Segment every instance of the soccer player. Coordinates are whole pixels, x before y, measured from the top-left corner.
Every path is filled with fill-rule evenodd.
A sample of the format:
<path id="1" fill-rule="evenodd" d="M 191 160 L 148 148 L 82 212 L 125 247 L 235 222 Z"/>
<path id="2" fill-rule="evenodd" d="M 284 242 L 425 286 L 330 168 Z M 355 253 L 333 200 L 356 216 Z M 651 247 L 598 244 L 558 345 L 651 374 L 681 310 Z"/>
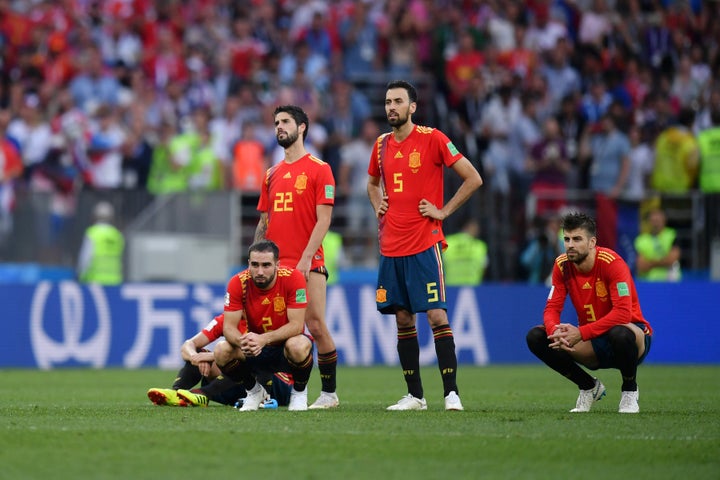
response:
<path id="1" fill-rule="evenodd" d="M 527 333 L 527 343 L 530 350 L 547 365 L 577 385 L 580 391 L 575 407 L 570 412 L 588 412 L 593 404 L 605 395 L 605 388 L 601 381 L 587 373 L 580 365 L 592 370 L 611 368 L 619 369 L 622 376 L 622 389 L 619 413 L 639 413 L 637 377 L 637 367 L 650 351 L 652 328 L 643 316 L 634 282 L 627 263 L 612 249 L 596 246 L 596 224 L 594 219 L 582 213 L 569 213 L 563 217 L 562 223 L 565 253 L 557 257 L 552 273 L 552 286 L 546 302 L 543 319 L 544 325 L 534 327 Z M 578 315 L 578 326 L 561 322 L 561 313 L 568 294 Z"/>
<path id="2" fill-rule="evenodd" d="M 232 277 L 228 283 L 225 299 L 225 319 L 223 333 L 225 340 L 218 343 L 214 350 L 215 362 L 226 377 L 243 384 L 247 392 L 241 411 L 256 411 L 266 398 L 266 391 L 253 375 L 253 371 L 286 372 L 292 374 L 294 381 L 287 410 L 296 411 L 307 410 L 307 385 L 313 365 L 313 342 L 304 333 L 307 298 L 307 288 L 304 276 L 300 271 L 279 265 L 279 250 L 277 245 L 269 240 L 263 240 L 250 245 L 248 268 Z M 241 333 L 238 326 L 243 318 L 247 323 L 247 333 Z"/>
<path id="3" fill-rule="evenodd" d="M 321 394 L 309 408 L 320 409 L 337 407 L 339 402 L 336 392 L 337 353 L 334 342 L 325 322 L 325 308 L 328 274 L 325 263 L 322 241 L 330 226 L 335 197 L 335 183 L 330 166 L 306 152 L 304 141 L 308 133 L 309 121 L 307 114 L 298 106 L 287 105 L 277 107 L 273 114 L 277 141 L 285 150 L 284 160 L 267 170 L 257 209 L 261 214 L 256 230 L 255 241 L 266 239 L 274 241 L 280 249 L 280 264 L 300 270 L 307 282 L 308 300 L 305 322 L 316 343 L 318 351 L 318 364 L 321 380 Z"/>
<path id="4" fill-rule="evenodd" d="M 154 404 L 164 406 L 207 406 L 210 400 L 226 405 L 234 405 L 240 399 L 245 398 L 246 392 L 242 386 L 223 376 L 214 361 L 213 352 L 204 348 L 222 336 L 224 323 L 224 313 L 215 317 L 205 328 L 191 338 L 186 340 L 181 347 L 181 355 L 185 363 L 178 373 L 171 388 L 150 388 L 146 394 Z M 288 405 L 293 376 L 280 372 L 273 375 L 262 373 L 258 374 L 268 391 L 268 401 L 262 405 L 271 404 L 270 400 L 275 399 L 278 405 Z M 239 326 L 241 333 L 247 330 L 243 321 Z M 191 388 L 200 383 L 200 388 Z"/>
<path id="5" fill-rule="evenodd" d="M 379 137 L 373 149 L 368 169 L 368 196 L 378 218 L 380 259 L 376 297 L 377 308 L 382 313 L 395 315 L 397 327 L 397 347 L 408 394 L 387 410 L 427 410 L 419 368 L 419 346 L 416 327 L 416 313 L 425 311 L 433 333 L 438 364 L 443 382 L 446 410 L 463 410 L 456 382 L 457 360 L 453 335 L 448 319 L 441 251 L 446 245 L 441 222 L 460 207 L 482 183 L 482 178 L 471 163 L 440 130 L 413 124 L 412 117 L 417 107 L 417 90 L 407 81 L 393 81 L 386 86 L 385 112 L 392 131 Z M 443 205 L 443 175 L 445 166 L 452 168 L 462 179 L 462 183 L 447 203 Z"/>

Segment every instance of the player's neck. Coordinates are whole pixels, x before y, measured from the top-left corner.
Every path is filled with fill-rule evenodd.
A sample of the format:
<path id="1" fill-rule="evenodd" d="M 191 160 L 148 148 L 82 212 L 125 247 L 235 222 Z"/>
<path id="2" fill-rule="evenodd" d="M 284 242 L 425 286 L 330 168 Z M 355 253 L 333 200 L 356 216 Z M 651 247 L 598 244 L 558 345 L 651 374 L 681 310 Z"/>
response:
<path id="1" fill-rule="evenodd" d="M 289 164 L 291 164 L 297 161 L 308 154 L 302 142 L 299 140 L 285 149 L 285 154 L 284 161 Z"/>
<path id="2" fill-rule="evenodd" d="M 398 142 L 402 142 L 411 134 L 414 129 L 414 122 L 409 121 L 404 124 L 398 128 L 393 128 L 393 132 L 392 132 L 394 140 Z"/>
<path id="3" fill-rule="evenodd" d="M 587 256 L 582 263 L 576 265 L 579 271 L 586 274 L 592 271 L 596 260 L 597 250 L 596 248 L 592 248 L 589 252 Z"/>

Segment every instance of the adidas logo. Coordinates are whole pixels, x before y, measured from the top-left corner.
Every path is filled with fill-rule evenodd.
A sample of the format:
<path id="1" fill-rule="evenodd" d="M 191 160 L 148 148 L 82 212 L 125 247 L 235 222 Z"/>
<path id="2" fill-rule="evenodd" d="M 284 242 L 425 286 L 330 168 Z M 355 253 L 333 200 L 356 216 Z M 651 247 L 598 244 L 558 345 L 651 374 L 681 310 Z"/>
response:
<path id="1" fill-rule="evenodd" d="M 263 299 L 262 304 L 262 305 L 266 305 L 270 304 L 270 301 L 267 297 Z"/>
<path id="2" fill-rule="evenodd" d="M 401 152 L 399 151 L 395 154 L 394 158 L 403 158 L 403 156 Z"/>
<path id="3" fill-rule="evenodd" d="M 592 289 L 592 286 L 588 283 L 590 282 L 585 282 L 585 283 L 582 288 L 585 289 Z"/>
<path id="4" fill-rule="evenodd" d="M 290 172 L 287 172 L 283 177 L 283 179 L 288 179 L 292 178 Z"/>

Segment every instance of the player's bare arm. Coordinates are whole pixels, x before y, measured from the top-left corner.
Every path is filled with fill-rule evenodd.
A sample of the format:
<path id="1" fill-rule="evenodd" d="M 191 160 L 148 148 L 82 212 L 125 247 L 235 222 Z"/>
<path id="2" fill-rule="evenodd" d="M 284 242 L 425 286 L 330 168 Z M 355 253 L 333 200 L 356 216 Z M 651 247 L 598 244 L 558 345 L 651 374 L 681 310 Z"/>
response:
<path id="1" fill-rule="evenodd" d="M 256 227 L 254 242 L 258 242 L 258 241 L 266 239 L 266 235 L 268 223 L 268 217 L 267 212 L 263 212 L 260 214 L 260 218 Z"/>
<path id="2" fill-rule="evenodd" d="M 214 359 L 212 352 L 201 352 L 200 350 L 206 346 L 209 342 L 207 337 L 201 331 L 191 338 L 186 340 L 181 347 L 181 355 L 183 360 L 191 362 L 193 365 L 197 365 L 201 362 L 212 362 Z"/>
<path id="3" fill-rule="evenodd" d="M 380 183 L 380 177 L 369 176 L 368 179 L 367 189 L 368 197 L 377 217 L 384 215 L 387 211 L 388 207 L 388 197 L 384 195 Z"/>
<path id="4" fill-rule="evenodd" d="M 224 316 L 223 335 L 228 343 L 234 347 L 238 347 L 241 345 L 242 335 L 239 330 L 238 326 L 242 317 L 242 310 L 241 310 L 231 312 L 225 311 Z"/>
<path id="5" fill-rule="evenodd" d="M 463 179 L 463 182 L 452 197 L 441 209 L 434 205 L 425 199 L 420 200 L 418 208 L 422 216 L 429 217 L 442 221 L 449 216 L 468 200 L 473 193 L 484 183 L 478 171 L 466 157 L 462 157 L 452 165 L 452 169 Z"/>
<path id="6" fill-rule="evenodd" d="M 330 205 L 317 205 L 316 210 L 317 220 L 303 253 L 296 268 L 301 271 L 306 279 L 308 279 L 312 258 L 319 248 L 331 224 L 333 207 Z"/>

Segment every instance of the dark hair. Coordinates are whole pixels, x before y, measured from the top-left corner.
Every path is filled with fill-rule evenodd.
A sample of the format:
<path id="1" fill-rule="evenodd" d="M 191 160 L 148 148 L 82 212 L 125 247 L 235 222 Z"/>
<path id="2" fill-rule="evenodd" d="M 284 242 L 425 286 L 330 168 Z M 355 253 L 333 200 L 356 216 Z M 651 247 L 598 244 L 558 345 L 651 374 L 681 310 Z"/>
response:
<path id="1" fill-rule="evenodd" d="M 280 113 L 288 113 L 293 119 L 298 126 L 303 123 L 307 126 L 303 134 L 303 140 L 305 140 L 308 134 L 309 128 L 309 120 L 308 116 L 301 107 L 294 105 L 281 105 L 276 108 L 273 114 L 273 118 Z"/>
<path id="2" fill-rule="evenodd" d="M 591 238 L 597 236 L 597 229 L 595 220 L 588 215 L 578 212 L 570 212 L 562 217 L 562 229 L 565 231 L 575 230 L 580 228 L 585 230 Z"/>
<path id="3" fill-rule="evenodd" d="M 690 128 L 693 124 L 695 120 L 696 113 L 692 108 L 688 107 L 684 107 L 680 109 L 678 116 L 678 123 L 683 126 Z"/>
<path id="4" fill-rule="evenodd" d="M 251 245 L 248 250 L 248 259 L 252 252 L 272 252 L 275 261 L 277 261 L 279 257 L 279 247 L 273 241 L 265 239 L 256 242 Z"/>
<path id="5" fill-rule="evenodd" d="M 407 90 L 409 100 L 412 104 L 417 102 L 417 92 L 414 86 L 408 82 L 403 80 L 394 80 L 387 84 L 386 90 L 401 88 Z"/>

